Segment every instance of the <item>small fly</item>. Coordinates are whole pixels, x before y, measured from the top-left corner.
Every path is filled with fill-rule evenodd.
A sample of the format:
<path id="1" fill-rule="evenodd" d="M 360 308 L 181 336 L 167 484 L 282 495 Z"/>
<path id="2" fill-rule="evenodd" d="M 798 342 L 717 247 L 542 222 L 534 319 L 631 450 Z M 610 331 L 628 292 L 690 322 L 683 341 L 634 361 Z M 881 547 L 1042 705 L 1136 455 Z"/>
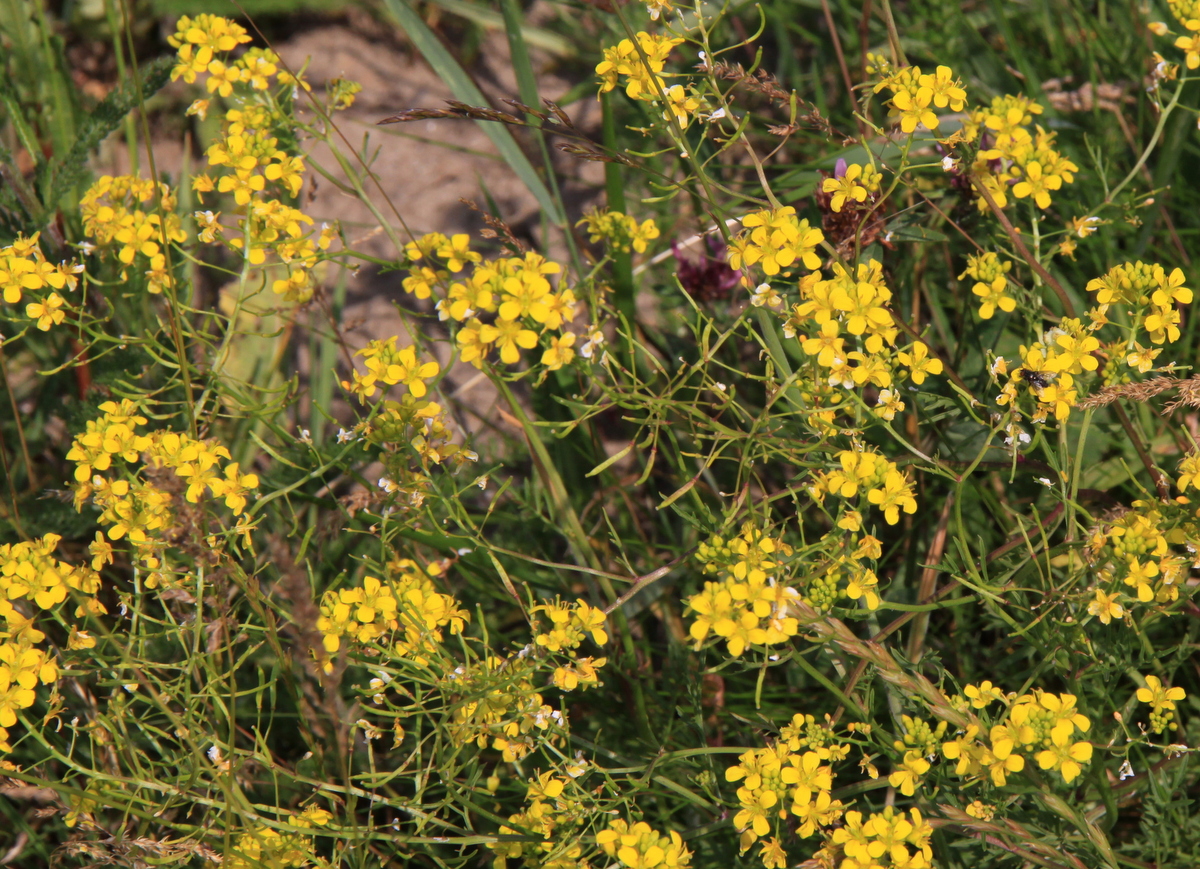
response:
<path id="1" fill-rule="evenodd" d="M 1027 384 L 1031 387 L 1039 390 L 1044 389 L 1052 383 L 1055 376 L 1054 372 L 1038 371 L 1023 368 L 1021 371 L 1021 376 Z"/>

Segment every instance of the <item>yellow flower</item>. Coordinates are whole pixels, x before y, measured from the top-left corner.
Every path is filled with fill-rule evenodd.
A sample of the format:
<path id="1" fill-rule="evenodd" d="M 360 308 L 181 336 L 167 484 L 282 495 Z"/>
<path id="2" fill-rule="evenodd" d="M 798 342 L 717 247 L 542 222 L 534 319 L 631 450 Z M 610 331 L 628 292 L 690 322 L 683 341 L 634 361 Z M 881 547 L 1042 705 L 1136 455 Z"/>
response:
<path id="1" fill-rule="evenodd" d="M 788 865 L 787 856 L 782 844 L 777 837 L 773 837 L 762 844 L 760 851 L 760 858 L 765 869 L 784 869 Z"/>
<path id="2" fill-rule="evenodd" d="M 1156 710 L 1174 710 L 1176 701 L 1183 700 L 1186 696 L 1185 690 L 1178 686 L 1167 688 L 1163 686 L 1160 679 L 1154 675 L 1147 675 L 1145 679 L 1146 687 L 1139 688 L 1136 693 L 1137 699 L 1141 702 L 1149 704 Z"/>
<path id="3" fill-rule="evenodd" d="M 917 509 L 917 503 L 913 494 L 913 484 L 906 476 L 894 469 L 888 471 L 882 487 L 868 490 L 868 500 L 884 511 L 885 519 L 890 526 L 898 523 L 900 510 L 912 515 Z"/>
<path id="4" fill-rule="evenodd" d="M 966 685 L 963 690 L 963 694 L 969 699 L 972 707 L 976 709 L 986 708 L 992 701 L 1004 699 L 1004 692 L 988 680 L 983 682 L 977 687 L 971 684 Z"/>
<path id="5" fill-rule="evenodd" d="M 897 788 L 905 796 L 913 796 L 921 776 L 930 769 L 930 764 L 918 752 L 909 750 L 905 754 L 902 763 L 889 777 L 888 781 L 891 786 Z"/>
<path id="6" fill-rule="evenodd" d="M 992 729 L 992 744 L 990 748 L 985 750 L 981 759 L 982 766 L 988 770 L 994 784 L 998 787 L 1005 786 L 1007 773 L 1021 771 L 1024 767 L 1024 759 L 1021 755 L 1013 753 L 1014 743 L 1012 739 L 1007 737 L 1007 732 L 1001 727 Z M 997 739 L 998 734 L 1002 737 Z"/>
<path id="7" fill-rule="evenodd" d="M 892 104 L 899 113 L 902 131 L 907 134 L 913 133 L 919 124 L 923 124 L 928 130 L 933 131 L 937 129 L 939 120 L 930 107 L 933 97 L 933 92 L 928 88 L 918 88 L 914 93 L 906 89 L 897 91 L 892 98 Z"/>
<path id="8" fill-rule="evenodd" d="M 1092 743 L 1085 741 L 1070 743 L 1070 737 L 1059 732 L 1054 734 L 1051 747 L 1038 753 L 1036 758 L 1041 769 L 1057 769 L 1061 774 L 1065 782 L 1069 784 L 1082 773 L 1082 764 L 1090 761 L 1093 753 Z"/>
<path id="9" fill-rule="evenodd" d="M 878 187 L 878 174 L 867 173 L 864 178 L 864 167 L 859 164 L 849 164 L 841 177 L 826 178 L 822 183 L 822 192 L 834 194 L 830 201 L 830 208 L 835 212 L 841 212 L 848 198 L 859 203 L 865 202 L 873 188 L 871 182 L 875 181 L 874 188 Z"/>
<path id="10" fill-rule="evenodd" d="M 225 469 L 225 478 L 214 477 L 209 483 L 214 496 L 218 498 L 224 498 L 226 506 L 236 515 L 242 514 L 247 503 L 247 492 L 258 487 L 259 481 L 256 474 L 240 474 L 239 463 L 234 462 L 227 465 Z"/>
<path id="11" fill-rule="evenodd" d="M 1138 599 L 1142 602 L 1148 602 L 1154 598 L 1151 582 L 1159 573 L 1159 566 L 1154 560 L 1148 560 L 1143 564 L 1136 558 L 1130 558 L 1128 565 L 1128 573 L 1124 579 L 1124 583 L 1136 589 Z"/>
<path id="12" fill-rule="evenodd" d="M 496 334 L 494 340 L 500 352 L 501 361 L 507 364 L 514 364 L 520 360 L 520 348 L 531 349 L 537 345 L 538 341 L 537 333 L 527 329 L 518 320 L 509 320 L 501 318 L 496 321 L 494 330 Z"/>
<path id="13" fill-rule="evenodd" d="M 1113 618 L 1120 618 L 1124 616 L 1125 610 L 1120 601 L 1120 594 L 1115 592 L 1111 596 L 1098 588 L 1094 591 L 1095 599 L 1088 604 L 1088 612 L 1099 619 L 1105 625 L 1110 624 Z"/>
<path id="14" fill-rule="evenodd" d="M 902 351 L 897 354 L 898 361 L 909 368 L 909 375 L 913 382 L 918 385 L 923 384 L 927 375 L 938 375 L 942 373 L 944 367 L 942 361 L 936 357 L 929 356 L 929 347 L 921 341 L 917 341 L 906 351 Z"/>

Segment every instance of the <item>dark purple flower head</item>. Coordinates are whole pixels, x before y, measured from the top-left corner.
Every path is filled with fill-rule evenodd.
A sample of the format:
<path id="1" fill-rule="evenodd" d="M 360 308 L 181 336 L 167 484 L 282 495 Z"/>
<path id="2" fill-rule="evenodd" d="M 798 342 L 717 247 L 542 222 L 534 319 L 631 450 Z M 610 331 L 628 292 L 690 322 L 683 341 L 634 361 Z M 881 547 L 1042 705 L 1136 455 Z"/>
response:
<path id="1" fill-rule="evenodd" d="M 672 250 L 677 262 L 677 275 L 682 286 L 692 297 L 701 300 L 714 300 L 728 298 L 731 292 L 738 284 L 741 277 L 741 272 L 730 268 L 727 262 L 725 243 L 716 235 L 710 235 L 705 239 L 711 254 L 703 254 L 697 262 L 684 257 L 677 243 L 672 241 Z"/>

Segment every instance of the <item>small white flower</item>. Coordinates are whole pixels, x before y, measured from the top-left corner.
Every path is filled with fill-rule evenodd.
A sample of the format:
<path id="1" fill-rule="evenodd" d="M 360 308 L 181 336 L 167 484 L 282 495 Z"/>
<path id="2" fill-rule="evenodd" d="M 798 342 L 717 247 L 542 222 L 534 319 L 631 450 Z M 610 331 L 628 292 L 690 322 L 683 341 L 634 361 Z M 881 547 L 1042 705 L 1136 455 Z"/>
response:
<path id="1" fill-rule="evenodd" d="M 481 490 L 486 489 L 489 481 L 487 475 L 482 475 L 474 481 L 474 485 L 478 486 Z"/>
<path id="2" fill-rule="evenodd" d="M 1044 334 L 1043 343 L 1049 346 L 1057 344 L 1057 339 L 1058 337 L 1067 335 L 1068 333 L 1057 327 L 1047 330 Z"/>
<path id="3" fill-rule="evenodd" d="M 944 171 L 949 172 L 953 171 L 957 168 L 959 161 L 955 158 L 951 156 L 947 156 L 942 159 L 942 167 Z"/>
<path id="4" fill-rule="evenodd" d="M 707 57 L 705 51 L 702 50 L 698 52 L 698 56 L 701 62 L 707 63 Z"/>
<path id="5" fill-rule="evenodd" d="M 1119 770 L 1119 778 L 1123 781 L 1136 775 L 1128 758 L 1126 758 L 1123 762 Z"/>
<path id="6" fill-rule="evenodd" d="M 386 492 L 390 493 L 395 491 L 399 488 L 398 484 L 386 477 L 381 477 L 378 482 L 378 486 Z"/>
<path id="7" fill-rule="evenodd" d="M 597 329 L 590 333 L 587 342 L 584 343 L 579 352 L 582 357 L 587 359 L 591 359 L 596 349 L 602 348 L 606 342 L 605 338 L 602 332 Z"/>
<path id="8" fill-rule="evenodd" d="M 1037 478 L 1037 482 L 1047 487 L 1053 488 L 1054 484 L 1049 478 L 1044 477 Z"/>
<path id="9" fill-rule="evenodd" d="M 462 557 L 470 554 L 474 551 L 468 547 L 462 547 L 456 550 L 456 554 Z"/>
<path id="10" fill-rule="evenodd" d="M 751 303 L 756 307 L 768 307 L 773 308 L 780 307 L 783 301 L 777 292 L 767 283 L 762 283 L 756 287 L 752 294 Z"/>
<path id="11" fill-rule="evenodd" d="M 337 436 L 337 442 L 340 444 L 348 443 L 354 439 L 354 433 L 343 428 L 340 428 Z"/>
<path id="12" fill-rule="evenodd" d="M 688 159 L 689 155 L 687 151 L 681 151 L 680 153 L 680 157 L 684 159 Z"/>
<path id="13" fill-rule="evenodd" d="M 300 442 L 311 445 L 312 443 L 311 434 L 308 429 L 301 429 L 298 439 Z"/>
<path id="14" fill-rule="evenodd" d="M 84 241 L 76 245 L 83 255 L 90 255 L 94 253 L 97 248 L 93 243 Z"/>
<path id="15" fill-rule="evenodd" d="M 727 391 L 727 385 L 721 382 L 716 382 L 715 387 L 723 393 Z"/>
<path id="16" fill-rule="evenodd" d="M 215 764 L 220 763 L 222 755 L 220 748 L 215 744 L 208 749 L 206 753 L 211 762 Z"/>
<path id="17" fill-rule="evenodd" d="M 710 114 L 709 119 L 710 121 L 714 121 L 722 119 L 726 117 L 726 110 L 722 107 Z"/>

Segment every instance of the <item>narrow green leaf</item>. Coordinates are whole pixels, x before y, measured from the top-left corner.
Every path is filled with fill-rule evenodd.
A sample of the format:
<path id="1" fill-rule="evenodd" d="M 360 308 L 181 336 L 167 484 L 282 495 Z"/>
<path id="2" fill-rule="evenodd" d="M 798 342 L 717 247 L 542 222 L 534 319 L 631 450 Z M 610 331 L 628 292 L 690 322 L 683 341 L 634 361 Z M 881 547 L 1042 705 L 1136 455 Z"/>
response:
<path id="1" fill-rule="evenodd" d="M 599 474 L 615 463 L 619 461 L 629 454 L 634 446 L 633 441 L 631 443 L 601 463 L 585 474 L 586 479 Z"/>
<path id="2" fill-rule="evenodd" d="M 128 82 L 112 92 L 92 110 L 81 123 L 79 131 L 69 151 L 62 155 L 57 155 L 45 169 L 45 184 L 39 185 L 44 192 L 44 205 L 52 210 L 60 198 L 86 174 L 86 166 L 90 153 L 112 132 L 118 128 L 128 113 L 137 106 L 139 98 L 137 88 Z M 147 99 L 167 83 L 174 60 L 164 56 L 142 68 L 142 96 Z"/>

